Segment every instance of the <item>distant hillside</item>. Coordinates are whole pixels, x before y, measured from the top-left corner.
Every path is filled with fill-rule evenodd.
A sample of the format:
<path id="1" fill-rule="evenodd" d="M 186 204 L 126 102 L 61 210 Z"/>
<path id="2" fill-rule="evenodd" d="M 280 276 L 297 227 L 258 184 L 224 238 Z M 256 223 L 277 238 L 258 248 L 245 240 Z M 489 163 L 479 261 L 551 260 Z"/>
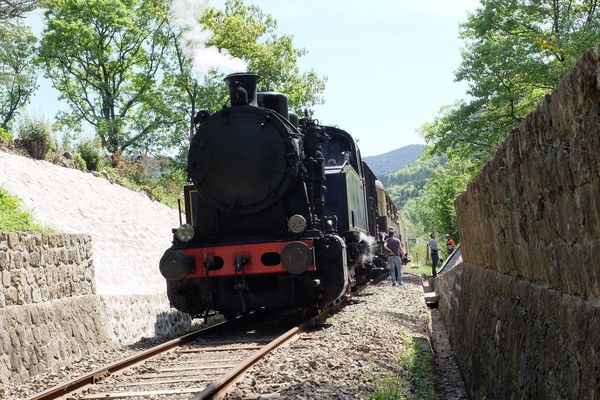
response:
<path id="1" fill-rule="evenodd" d="M 409 199 L 420 196 L 427 181 L 431 176 L 435 168 L 445 164 L 447 161 L 446 157 L 440 155 L 440 157 L 421 159 L 389 175 L 380 178 L 384 186 L 387 190 L 397 207 L 402 208 Z"/>
<path id="2" fill-rule="evenodd" d="M 415 145 L 410 145 L 399 148 L 386 153 L 375 156 L 365 157 L 363 159 L 378 177 L 382 178 L 383 176 L 388 175 L 397 171 L 417 160 L 421 153 L 426 149 L 424 145 L 413 144 Z"/>

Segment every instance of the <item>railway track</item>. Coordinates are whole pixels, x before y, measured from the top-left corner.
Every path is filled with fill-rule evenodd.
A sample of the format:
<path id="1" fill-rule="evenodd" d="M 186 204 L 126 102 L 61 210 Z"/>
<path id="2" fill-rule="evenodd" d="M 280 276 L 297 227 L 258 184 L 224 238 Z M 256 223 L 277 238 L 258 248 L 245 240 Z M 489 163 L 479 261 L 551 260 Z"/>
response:
<path id="1" fill-rule="evenodd" d="M 222 395 L 254 364 L 274 349 L 295 340 L 301 332 L 325 319 L 329 315 L 341 307 L 349 295 L 341 301 L 309 319 L 302 320 L 286 318 L 274 320 L 271 316 L 259 316 L 255 319 L 245 318 L 215 324 L 146 350 L 138 354 L 105 367 L 101 368 L 32 396 L 28 400 L 78 399 L 92 400 L 99 399 L 191 399 L 196 400 L 211 399 Z M 356 293 L 367 286 L 362 286 Z"/>
<path id="2" fill-rule="evenodd" d="M 246 318 L 220 323 L 191 333 L 110 365 L 91 372 L 32 396 L 28 400 L 74 399 L 128 399 L 132 400 L 153 398 L 188 399 L 195 394 L 194 399 L 210 399 L 225 391 L 232 384 L 249 368 L 272 350 L 292 340 L 308 326 L 312 326 L 332 312 L 332 308 L 308 320 L 302 321 L 283 319 L 266 321 L 266 317 L 259 317 L 259 321 L 250 321 Z"/>

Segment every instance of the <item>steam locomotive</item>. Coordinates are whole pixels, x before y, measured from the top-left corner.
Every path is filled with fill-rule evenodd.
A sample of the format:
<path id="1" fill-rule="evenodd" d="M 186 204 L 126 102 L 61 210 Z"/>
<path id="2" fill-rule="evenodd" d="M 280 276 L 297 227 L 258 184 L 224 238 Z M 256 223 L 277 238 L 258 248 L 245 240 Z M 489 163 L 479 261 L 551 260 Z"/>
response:
<path id="1" fill-rule="evenodd" d="M 258 74 L 238 73 L 227 76 L 231 106 L 214 113 L 202 111 L 195 116 L 196 132 L 189 149 L 188 171 L 191 182 L 184 187 L 185 223 L 173 231 L 173 243 L 160 260 L 160 270 L 167 282 L 167 293 L 172 306 L 194 316 L 206 316 L 209 311 L 218 311 L 227 316 L 261 308 L 318 308 L 335 302 L 359 282 L 369 279 L 374 272 L 385 270 L 386 258 L 382 251 L 382 233 L 392 228 L 402 232 L 396 208 L 370 168 L 361 160 L 360 151 L 350 134 L 339 128 L 324 126 L 309 118 L 299 119 L 288 111 L 287 97 L 281 93 L 269 92 L 257 93 Z"/>

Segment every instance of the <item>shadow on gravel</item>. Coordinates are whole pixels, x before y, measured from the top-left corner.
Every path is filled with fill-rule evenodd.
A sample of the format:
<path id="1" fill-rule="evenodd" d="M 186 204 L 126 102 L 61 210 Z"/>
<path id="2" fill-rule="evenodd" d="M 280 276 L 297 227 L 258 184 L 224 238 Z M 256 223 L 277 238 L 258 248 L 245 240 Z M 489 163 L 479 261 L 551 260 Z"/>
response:
<path id="1" fill-rule="evenodd" d="M 360 293 L 354 295 L 354 297 L 360 298 L 372 296 L 375 294 L 371 292 L 364 292 L 364 291 Z"/>
<path id="2" fill-rule="evenodd" d="M 399 311 L 392 311 L 386 310 L 385 314 L 391 317 L 395 321 L 396 321 L 401 325 L 409 328 L 414 331 L 419 332 L 423 332 L 424 329 L 426 329 L 426 323 L 424 326 L 424 321 L 420 319 L 420 315 L 409 314 Z"/>
<path id="3" fill-rule="evenodd" d="M 365 299 L 361 299 L 356 297 L 351 297 L 353 298 L 348 299 L 345 301 L 345 305 L 352 305 L 365 303 L 366 300 Z"/>
<path id="4" fill-rule="evenodd" d="M 356 399 L 369 398 L 369 393 L 360 394 L 356 392 L 356 388 L 341 384 L 337 385 L 331 384 L 327 382 L 322 382 L 316 379 L 310 379 L 285 389 L 279 393 L 279 397 L 274 398 L 287 399 Z"/>
<path id="5" fill-rule="evenodd" d="M 324 330 L 329 328 L 332 327 L 332 324 L 327 322 L 324 322 L 319 324 L 308 328 L 306 331 L 307 332 L 316 332 Z"/>

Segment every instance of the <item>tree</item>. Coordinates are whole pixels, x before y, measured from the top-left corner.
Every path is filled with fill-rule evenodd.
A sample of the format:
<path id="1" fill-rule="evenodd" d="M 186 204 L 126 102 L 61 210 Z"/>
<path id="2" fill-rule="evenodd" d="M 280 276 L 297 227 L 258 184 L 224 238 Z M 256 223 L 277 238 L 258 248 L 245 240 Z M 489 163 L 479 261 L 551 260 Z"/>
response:
<path id="1" fill-rule="evenodd" d="M 0 129 L 11 130 L 13 121 L 19 109 L 28 103 L 31 96 L 37 88 L 37 76 L 34 61 L 36 49 L 36 38 L 27 26 L 20 24 L 6 24 L 0 32 Z"/>
<path id="2" fill-rule="evenodd" d="M 39 2 L 38 0 L 0 0 L 0 20 L 7 20 L 22 17 L 26 13 L 36 8 Z"/>
<path id="3" fill-rule="evenodd" d="M 459 102 L 443 110 L 441 115 L 434 122 L 423 126 L 423 132 L 435 153 L 447 153 L 449 157 L 468 158 L 484 163 L 493 152 L 496 143 L 512 131 L 535 107 L 544 96 L 555 87 L 559 80 L 585 51 L 596 45 L 600 36 L 600 20 L 597 0 L 482 0 L 482 5 L 461 27 L 461 36 L 466 46 L 462 56 L 462 63 L 456 74 L 456 80 L 468 82 L 471 100 Z"/>
<path id="4" fill-rule="evenodd" d="M 199 21 L 207 29 L 213 32 L 213 36 L 205 45 L 213 46 L 247 62 L 249 71 L 258 73 L 262 78 L 260 85 L 261 89 L 279 91 L 288 95 L 291 110 L 301 111 L 323 102 L 322 95 L 325 85 L 325 79 L 320 77 L 313 70 L 301 73 L 297 63 L 299 58 L 306 53 L 306 49 L 298 49 L 293 46 L 291 35 L 277 35 L 277 22 L 273 17 L 263 12 L 257 5 L 245 5 L 242 0 L 227 0 L 224 10 L 209 7 Z M 227 101 L 228 91 L 222 80 L 225 75 L 222 71 L 212 70 L 203 78 L 199 78 L 192 69 L 192 61 L 184 50 L 185 45 L 184 31 L 173 25 L 170 34 L 171 47 L 165 70 L 164 86 L 165 102 L 170 108 L 170 114 L 178 123 L 177 132 L 188 132 L 185 136 L 179 135 L 175 141 L 185 145 L 194 133 L 194 116 L 199 109 L 213 110 L 220 109 Z"/>
<path id="5" fill-rule="evenodd" d="M 146 112 L 158 98 L 157 73 L 162 62 L 167 43 L 165 30 L 168 14 L 165 3 L 160 0 L 48 0 L 46 13 L 47 25 L 41 43 L 40 58 L 53 85 L 70 106 L 72 110 L 60 119 L 67 125 L 73 127 L 84 121 L 94 127 L 103 147 L 113 155 L 113 163 L 117 162 L 123 151 L 159 134 L 164 122 L 164 115 L 155 113 L 150 115 Z"/>
<path id="6" fill-rule="evenodd" d="M 304 108 L 309 108 L 323 102 L 322 93 L 325 87 L 325 78 L 319 77 L 315 71 L 301 72 L 297 63 L 299 58 L 307 53 L 307 49 L 298 49 L 293 46 L 293 37 L 289 35 L 277 35 L 277 21 L 270 15 L 263 12 L 257 5 L 245 5 L 242 0 L 228 0 L 225 5 L 225 11 L 210 7 L 202 19 L 202 23 L 208 28 L 213 31 L 214 35 L 209 43 L 219 48 L 227 49 L 231 55 L 248 61 L 248 70 L 258 73 L 262 78 L 260 86 L 264 90 L 279 91 L 287 95 L 291 109 L 302 112 Z"/>
<path id="7" fill-rule="evenodd" d="M 420 226 L 425 233 L 433 231 L 450 234 L 455 238 L 459 238 L 456 220 L 456 214 L 454 206 L 455 199 L 464 189 L 471 178 L 477 171 L 476 165 L 468 161 L 453 159 L 435 169 L 425 185 L 422 194 L 418 197 L 409 200 L 402 211 L 409 221 Z"/>

